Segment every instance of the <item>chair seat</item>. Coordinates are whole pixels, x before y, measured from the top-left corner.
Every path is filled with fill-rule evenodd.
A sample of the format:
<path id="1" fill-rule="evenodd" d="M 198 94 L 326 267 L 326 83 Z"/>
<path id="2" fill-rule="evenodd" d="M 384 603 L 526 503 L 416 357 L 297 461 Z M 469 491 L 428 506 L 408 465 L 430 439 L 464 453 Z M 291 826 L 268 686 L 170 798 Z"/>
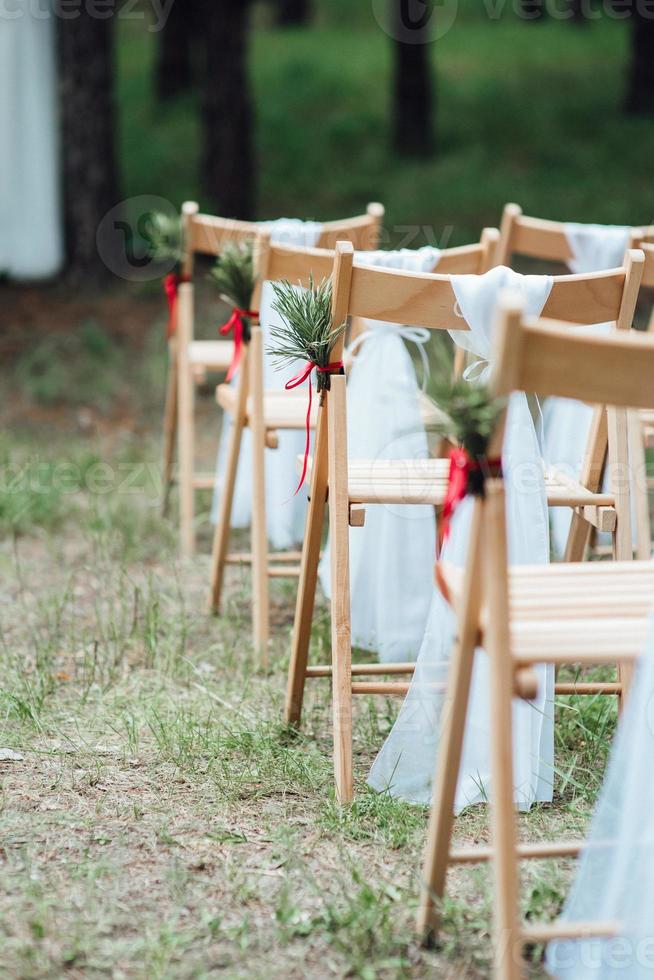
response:
<path id="1" fill-rule="evenodd" d="M 599 662 L 608 657 L 612 660 L 638 657 L 644 649 L 654 605 L 654 561 L 557 563 L 537 566 L 515 566 L 509 569 L 509 593 L 512 652 L 517 661 L 526 665 L 553 659 L 573 661 L 580 656 L 597 656 Z M 463 570 L 444 565 L 441 570 L 451 604 L 456 608 L 462 597 Z M 483 634 L 487 621 L 486 613 L 482 609 L 481 630 Z"/>
<path id="2" fill-rule="evenodd" d="M 264 393 L 264 425 L 267 430 L 275 430 L 281 429 L 292 430 L 304 430 L 306 426 L 306 417 L 308 405 L 308 399 L 306 389 L 298 392 L 287 392 L 283 390 L 269 390 Z M 218 404 L 231 415 L 235 414 L 237 392 L 233 386 L 226 384 L 217 385 L 216 396 Z M 314 396 L 310 422 L 311 428 L 315 427 L 317 416 L 317 406 L 318 400 Z M 249 425 L 252 402 L 251 396 L 247 399 L 245 425 Z"/>
<path id="3" fill-rule="evenodd" d="M 364 504 L 380 503 L 391 504 L 428 504 L 439 508 L 444 501 L 449 475 L 449 460 L 442 458 L 408 460 L 351 460 L 349 464 L 349 503 Z M 593 493 L 580 485 L 551 470 L 546 476 L 546 489 L 549 506 L 612 508 L 615 497 L 606 493 Z"/>
<path id="4" fill-rule="evenodd" d="M 192 341 L 189 345 L 188 355 L 190 364 L 221 372 L 227 371 L 231 363 L 233 351 L 233 342 L 229 340 L 211 340 L 209 341 Z"/>

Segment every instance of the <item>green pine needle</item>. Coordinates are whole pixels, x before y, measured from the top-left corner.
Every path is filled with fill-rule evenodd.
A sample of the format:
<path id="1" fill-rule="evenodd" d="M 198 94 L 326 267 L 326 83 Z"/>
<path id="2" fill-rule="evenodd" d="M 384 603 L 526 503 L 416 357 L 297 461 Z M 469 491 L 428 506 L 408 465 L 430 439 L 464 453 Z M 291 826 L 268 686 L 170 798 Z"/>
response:
<path id="1" fill-rule="evenodd" d="M 488 445 L 506 403 L 505 399 L 495 398 L 486 385 L 471 383 L 461 379 L 440 384 L 435 392 L 435 399 L 439 407 L 446 417 L 440 428 L 443 434 L 453 439 L 466 450 L 472 458 L 478 459 L 487 455 Z"/>
<path id="2" fill-rule="evenodd" d="M 311 276 L 308 289 L 299 290 L 286 281 L 273 284 L 275 298 L 272 309 L 282 317 L 283 324 L 271 327 L 271 343 L 267 348 L 275 363 L 284 364 L 301 359 L 326 368 L 330 362 L 331 354 L 338 339 L 345 330 L 345 322 L 334 328 L 332 321 L 332 285 L 330 280 L 324 280 L 317 285 Z M 328 387 L 328 375 L 319 375 L 318 387 Z"/>
<path id="3" fill-rule="evenodd" d="M 253 243 L 250 239 L 246 241 L 228 243 L 218 257 L 210 274 L 210 278 L 217 287 L 223 300 L 234 307 L 246 310 L 250 308 L 256 280 L 254 273 L 253 252 Z"/>
<path id="4" fill-rule="evenodd" d="M 150 257 L 154 260 L 165 262 L 173 261 L 179 263 L 182 257 L 182 245 L 183 241 L 182 224 L 180 216 L 166 214 L 162 212 L 151 211 L 147 214 L 145 220 L 145 228 L 142 234 L 146 242 Z"/>

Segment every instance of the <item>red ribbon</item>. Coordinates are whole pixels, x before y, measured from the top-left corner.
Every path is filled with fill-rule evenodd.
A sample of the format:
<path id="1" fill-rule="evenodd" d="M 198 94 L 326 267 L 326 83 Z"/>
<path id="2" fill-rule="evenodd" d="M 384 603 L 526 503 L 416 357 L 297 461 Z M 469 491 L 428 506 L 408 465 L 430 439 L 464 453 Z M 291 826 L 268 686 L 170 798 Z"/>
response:
<path id="1" fill-rule="evenodd" d="M 472 459 L 466 450 L 462 448 L 452 448 L 450 452 L 450 464 L 447 488 L 441 515 L 441 526 L 439 538 L 439 552 L 449 535 L 452 518 L 461 500 L 467 495 L 470 474 L 479 472 L 484 467 L 490 474 L 494 471 L 501 471 L 501 459 L 483 459 L 479 461 Z"/>
<path id="2" fill-rule="evenodd" d="M 163 281 L 163 286 L 167 300 L 169 312 L 169 317 L 166 334 L 167 341 L 175 334 L 177 327 L 177 305 L 179 284 L 191 281 L 188 276 L 179 275 L 174 273 L 167 274 Z"/>
<path id="3" fill-rule="evenodd" d="M 473 465 L 479 466 L 473 463 L 466 450 L 461 448 L 452 448 L 449 453 L 450 463 L 447 488 L 441 514 L 440 549 L 449 536 L 451 520 L 457 507 L 466 494 L 468 483 L 468 475 Z"/>
<path id="4" fill-rule="evenodd" d="M 306 418 L 306 435 L 303 465 L 301 477 L 293 496 L 297 495 L 305 482 L 310 448 L 310 429 L 312 405 L 312 390 L 311 375 L 314 369 L 320 374 L 334 374 L 343 370 L 343 362 L 339 361 L 331 363 L 324 367 L 309 360 L 304 370 L 285 383 L 285 389 L 289 391 L 300 386 L 305 380 L 309 379 L 309 397 Z"/>
<path id="5" fill-rule="evenodd" d="M 470 474 L 482 472 L 501 474 L 501 458 L 491 459 L 484 458 L 480 461 L 472 459 L 464 448 L 452 448 L 450 452 L 450 464 L 447 487 L 441 515 L 440 530 L 438 541 L 438 553 L 441 554 L 443 546 L 449 535 L 451 527 L 451 521 L 455 511 L 468 492 Z M 450 593 L 440 560 L 437 558 L 434 571 L 436 584 L 446 601 L 450 602 Z M 483 485 L 479 492 L 483 492 Z"/>
<path id="6" fill-rule="evenodd" d="M 219 330 L 220 335 L 228 335 L 233 329 L 234 337 L 234 343 L 232 360 L 225 381 L 230 382 L 235 374 L 241 359 L 244 330 L 244 325 L 243 318 L 258 318 L 258 312 L 234 307 L 231 315 L 229 319 Z"/>

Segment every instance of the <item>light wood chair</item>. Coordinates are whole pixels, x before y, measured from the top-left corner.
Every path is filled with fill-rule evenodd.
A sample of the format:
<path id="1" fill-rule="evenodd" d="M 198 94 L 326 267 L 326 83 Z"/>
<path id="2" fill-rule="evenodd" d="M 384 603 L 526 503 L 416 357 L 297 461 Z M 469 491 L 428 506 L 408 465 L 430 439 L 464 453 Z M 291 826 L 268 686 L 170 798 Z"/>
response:
<path id="1" fill-rule="evenodd" d="M 183 249 L 181 264 L 182 285 L 179 290 L 175 332 L 169 339 L 169 362 L 164 417 L 163 510 L 166 511 L 171 487 L 174 481 L 173 467 L 176 440 L 178 445 L 178 463 L 180 550 L 183 557 L 190 557 L 195 551 L 195 530 L 194 525 L 195 491 L 214 487 L 214 474 L 195 473 L 195 385 L 204 380 L 208 372 L 226 373 L 231 363 L 233 348 L 232 340 L 194 340 L 193 272 L 195 255 L 219 256 L 227 243 L 253 240 L 262 227 L 255 222 L 241 221 L 200 214 L 196 202 L 186 202 L 182 208 L 182 227 Z M 318 243 L 319 248 L 332 248 L 337 240 L 346 238 L 362 249 L 375 248 L 379 239 L 384 211 L 382 204 L 370 203 L 365 214 L 341 221 L 323 223 Z"/>
<path id="2" fill-rule="evenodd" d="M 518 204 L 510 203 L 504 207 L 494 264 L 511 266 L 515 256 L 519 255 L 544 262 L 568 264 L 573 257 L 565 232 L 565 223 L 526 216 Z M 640 559 L 648 559 L 652 552 L 651 528 L 646 473 L 645 448 L 654 440 L 651 412 L 641 419 L 638 413 L 632 412 L 629 416 L 629 432 L 634 493 L 633 500 L 636 528 L 636 556 Z M 581 480 L 594 490 L 599 490 L 606 458 L 607 446 L 605 434 L 599 432 L 595 446 L 590 446 Z M 646 255 L 641 286 L 654 289 L 654 252 L 646 243 L 654 241 L 654 226 L 632 227 L 629 248 L 642 248 Z M 578 513 L 572 522 L 565 559 L 576 561 L 583 555 L 593 532 L 593 526 Z M 650 321 L 650 330 L 654 325 L 654 307 Z"/>
<path id="3" fill-rule="evenodd" d="M 413 674 L 414 664 L 380 664 L 352 665 L 350 625 L 349 527 L 362 524 L 367 504 L 430 504 L 437 508 L 443 506 L 450 461 L 443 459 L 411 461 L 347 461 L 346 378 L 335 376 L 317 409 L 317 424 L 307 520 L 294 625 L 285 714 L 288 724 L 299 725 L 305 684 L 308 677 L 332 677 L 335 782 L 338 799 L 345 804 L 353 799 L 352 748 L 352 696 L 356 694 L 404 695 L 409 684 L 396 676 Z M 449 275 L 412 274 L 360 267 L 353 260 L 353 251 L 346 243 L 338 244 L 334 265 L 333 323 L 341 323 L 348 314 L 436 329 L 466 330 L 466 323 L 455 313 L 455 297 Z M 629 253 L 626 267 L 598 274 L 556 277 L 544 313 L 550 318 L 564 318 L 579 325 L 616 321 L 619 327 L 630 326 L 640 281 L 642 253 Z M 592 492 L 583 485 L 550 477 L 547 482 L 548 504 L 579 509 L 586 519 L 612 531 L 616 557 L 631 558 L 631 538 L 628 490 L 619 486 L 610 494 Z M 331 605 L 331 665 L 308 665 L 308 659 L 323 522 L 327 495 L 329 499 L 332 598 Z M 627 465 L 626 429 L 613 432 L 608 425 L 609 438 L 614 438 L 617 457 Z M 606 433 L 607 412 L 598 417 L 598 431 Z M 394 675 L 394 681 L 371 679 L 380 675 Z M 340 359 L 340 347 L 334 351 L 334 359 Z M 366 679 L 353 681 L 355 675 Z"/>
<path id="4" fill-rule="evenodd" d="M 263 666 L 268 663 L 269 617 L 268 578 L 273 577 L 297 578 L 300 574 L 300 552 L 269 553 L 266 532 L 265 488 L 265 448 L 276 448 L 279 430 L 305 430 L 307 406 L 305 391 L 291 392 L 283 390 L 265 391 L 263 385 L 263 354 L 260 330 L 254 330 L 249 353 L 249 370 L 242 369 L 236 386 L 218 385 L 217 400 L 232 421 L 225 476 L 225 486 L 220 499 L 219 515 L 214 534 L 211 565 L 210 610 L 218 613 L 221 603 L 225 570 L 228 564 L 251 563 L 253 590 L 253 641 Z M 310 276 L 316 281 L 330 277 L 334 266 L 334 251 L 325 249 L 302 249 L 272 244 L 264 232 L 257 239 L 257 260 L 261 281 L 287 281 L 308 286 Z M 253 510 L 250 554 L 228 553 L 231 517 L 236 473 L 243 431 L 246 427 L 250 428 L 253 459 Z M 497 239 L 497 231 L 489 230 L 479 244 L 444 250 L 439 257 L 439 264 L 469 272 L 478 270 L 481 263 L 487 262 Z M 423 421 L 428 428 L 433 428 L 438 418 L 436 407 L 427 399 L 422 399 Z M 310 425 L 314 429 L 317 410 L 314 406 Z M 353 324 L 354 332 L 361 327 Z"/>
<path id="5" fill-rule="evenodd" d="M 417 929 L 430 942 L 437 934 L 448 865 L 491 861 L 494 875 L 494 976 L 499 980 L 518 980 L 522 975 L 522 946 L 528 942 L 545 942 L 553 938 L 613 934 L 613 923 L 519 924 L 519 860 L 576 855 L 581 843 L 525 843 L 518 841 L 514 805 L 512 706 L 514 697 L 533 698 L 536 679 L 532 669 L 539 663 L 592 665 L 622 663 L 624 680 L 644 647 L 654 599 L 654 561 L 556 563 L 545 566 L 508 566 L 504 484 L 498 477 L 487 481 L 484 498 L 476 498 L 467 561 L 465 570 L 442 569 L 459 625 L 444 705 Z M 575 336 L 568 322 L 523 322 L 519 298 L 505 297 L 499 313 L 494 386 L 498 395 L 521 389 L 609 405 L 609 459 L 625 440 L 627 409 L 654 405 L 654 338 L 641 333 L 619 332 L 603 336 Z M 475 648 L 481 644 L 490 658 L 491 737 L 491 845 L 452 850 L 453 808 L 461 758 Z M 488 454 L 493 457 L 501 446 L 502 430 L 500 425 Z"/>

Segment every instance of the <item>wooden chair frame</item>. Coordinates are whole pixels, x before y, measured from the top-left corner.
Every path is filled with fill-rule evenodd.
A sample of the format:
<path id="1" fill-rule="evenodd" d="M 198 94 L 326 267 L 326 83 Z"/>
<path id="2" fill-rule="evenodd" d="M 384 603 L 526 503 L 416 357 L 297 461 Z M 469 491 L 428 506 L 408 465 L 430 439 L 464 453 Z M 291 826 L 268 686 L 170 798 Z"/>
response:
<path id="1" fill-rule="evenodd" d="M 347 450 L 346 388 L 344 377 L 334 377 L 319 406 L 307 520 L 300 572 L 286 702 L 286 722 L 296 726 L 300 722 L 306 677 L 332 676 L 335 783 L 338 799 L 345 804 L 353 799 L 352 750 L 352 695 L 357 694 L 405 695 L 409 682 L 369 680 L 370 676 L 413 674 L 414 664 L 371 664 L 353 667 L 351 658 L 348 526 L 360 524 L 365 503 L 429 503 L 442 506 L 446 486 L 447 460 L 431 460 L 420 477 L 420 499 L 409 495 L 391 476 L 382 491 L 352 489 Z M 337 247 L 333 275 L 333 323 L 341 323 L 348 314 L 436 329 L 459 330 L 467 328 L 455 311 L 455 299 L 450 276 L 395 272 L 356 266 L 351 248 L 345 242 Z M 626 268 L 595 274 L 556 277 L 544 312 L 549 318 L 565 318 L 579 325 L 617 320 L 618 324 L 630 323 L 638 291 L 642 262 L 638 253 L 629 253 Z M 331 616 L 332 665 L 309 666 L 308 659 L 325 506 L 328 493 L 332 589 Z M 609 500 L 617 515 L 614 529 L 617 555 L 622 556 L 630 539 L 628 496 L 617 491 Z M 576 493 L 563 485 L 555 503 L 563 505 L 578 504 L 596 512 L 595 519 L 601 520 L 605 498 L 582 489 Z M 626 430 L 613 433 L 620 457 L 627 461 Z M 352 674 L 365 675 L 366 680 L 353 682 Z M 425 481 L 434 481 L 425 495 Z M 340 358 L 341 346 L 333 352 L 336 359 Z M 395 459 L 392 470 L 401 465 Z"/>
<path id="2" fill-rule="evenodd" d="M 654 562 L 592 562 L 509 568 L 505 516 L 505 493 L 501 478 L 486 482 L 484 498 L 475 499 L 467 563 L 462 577 L 445 570 L 444 577 L 452 583 L 459 628 L 451 662 L 439 747 L 417 925 L 422 938 L 431 943 L 437 935 L 448 864 L 492 862 L 494 877 L 494 977 L 498 980 L 519 980 L 522 976 L 522 946 L 527 942 L 547 943 L 550 939 L 614 935 L 619 927 L 614 923 L 519 924 L 519 860 L 577 855 L 583 842 L 518 843 L 514 803 L 512 708 L 513 697 L 534 697 L 533 667 L 538 663 L 597 665 L 622 661 L 625 676 L 645 646 L 654 587 Z M 495 383 L 497 393 L 526 390 L 609 405 L 611 452 L 626 429 L 627 408 L 641 408 L 654 403 L 654 338 L 626 332 L 601 337 L 573 336 L 567 323 L 524 323 L 519 299 L 506 298 L 499 313 Z M 491 663 L 491 846 L 451 849 L 455 793 L 460 767 L 475 649 L 482 642 Z M 499 426 L 488 455 L 495 455 L 501 447 L 503 424 Z M 554 633 L 539 636 L 539 630 L 555 617 Z M 562 594 L 566 596 L 566 609 L 559 609 Z"/>
<path id="3" fill-rule="evenodd" d="M 223 488 L 220 496 L 218 517 L 214 531 L 211 561 L 209 608 L 214 614 L 220 611 L 226 565 L 232 564 L 252 564 L 252 611 L 253 643 L 262 665 L 268 665 L 269 617 L 269 577 L 297 577 L 298 553 L 269 554 L 267 534 L 265 494 L 265 449 L 277 447 L 279 429 L 303 430 L 305 426 L 306 402 L 302 394 L 288 393 L 283 390 L 267 393 L 264 389 L 263 366 L 264 362 L 263 339 L 261 326 L 253 326 L 251 340 L 242 358 L 236 385 L 220 384 L 216 391 L 217 400 L 231 419 Z M 269 232 L 260 232 L 256 239 L 255 254 L 259 294 L 264 281 L 287 281 L 308 286 L 311 277 L 318 282 L 330 276 L 333 268 L 333 250 L 272 245 Z M 250 429 L 252 454 L 252 510 L 250 554 L 228 553 L 235 485 L 243 433 L 246 427 Z M 272 408 L 268 405 L 270 393 L 275 398 Z"/>
<path id="4" fill-rule="evenodd" d="M 261 331 L 254 328 L 248 359 L 249 368 L 241 372 L 236 388 L 221 384 L 217 390 L 218 400 L 232 418 L 224 487 L 213 541 L 209 605 L 211 612 L 218 612 L 221 604 L 225 569 L 228 564 L 251 562 L 253 589 L 253 641 L 263 666 L 268 664 L 269 618 L 268 581 L 270 577 L 299 578 L 301 553 L 291 552 L 268 554 L 265 502 L 265 448 L 276 448 L 279 429 L 305 429 L 306 395 L 302 390 L 297 394 L 283 391 L 265 392 L 263 386 L 263 357 Z M 262 233 L 257 238 L 257 259 L 260 281 L 287 281 L 308 285 L 311 276 L 316 281 L 331 276 L 334 266 L 334 250 L 303 249 L 271 244 L 269 235 Z M 253 458 L 253 505 L 251 554 L 229 554 L 228 549 L 235 480 L 243 430 L 250 427 Z M 496 239 L 493 235 L 478 244 L 446 250 L 439 258 L 439 263 L 471 272 L 487 260 Z"/>
<path id="5" fill-rule="evenodd" d="M 573 257 L 566 235 L 564 223 L 525 216 L 518 204 L 510 203 L 504 208 L 495 260 L 495 264 L 510 266 L 514 255 L 518 254 L 538 260 L 568 264 Z M 652 544 L 646 470 L 645 448 L 650 442 L 650 429 L 654 443 L 654 427 L 649 425 L 653 413 L 643 417 L 635 412 L 629 412 L 629 429 L 630 455 L 634 485 L 637 489 L 633 500 L 636 522 L 636 558 L 647 560 L 652 552 Z M 591 489 L 599 491 L 606 458 L 607 446 L 605 435 L 599 431 L 597 418 L 593 424 L 593 435 L 590 441 L 580 481 Z M 645 256 L 641 286 L 654 289 L 654 249 L 646 243 L 654 241 L 654 226 L 632 227 L 628 249 L 643 249 Z M 565 559 L 576 561 L 583 555 L 594 529 L 578 510 L 572 521 Z M 654 306 L 649 325 L 650 330 L 654 328 Z"/>
<path id="6" fill-rule="evenodd" d="M 195 442 L 194 409 L 195 385 L 205 379 L 208 371 L 223 373 L 230 367 L 233 346 L 231 340 L 194 341 L 193 278 L 195 255 L 218 256 L 228 243 L 255 239 L 261 229 L 261 224 L 200 214 L 196 202 L 186 202 L 182 208 L 183 253 L 181 263 L 181 274 L 184 279 L 186 302 L 178 301 L 177 330 L 169 340 L 169 362 L 163 425 L 164 435 L 163 485 L 162 509 L 166 512 L 173 479 L 175 441 L 178 445 L 180 550 L 183 557 L 190 557 L 195 551 L 194 511 L 196 490 L 213 488 L 215 475 L 195 472 Z M 319 248 L 330 249 L 340 239 L 352 240 L 359 249 L 376 248 L 385 211 L 381 204 L 370 203 L 365 214 L 344 220 L 324 223 L 318 242 Z"/>

